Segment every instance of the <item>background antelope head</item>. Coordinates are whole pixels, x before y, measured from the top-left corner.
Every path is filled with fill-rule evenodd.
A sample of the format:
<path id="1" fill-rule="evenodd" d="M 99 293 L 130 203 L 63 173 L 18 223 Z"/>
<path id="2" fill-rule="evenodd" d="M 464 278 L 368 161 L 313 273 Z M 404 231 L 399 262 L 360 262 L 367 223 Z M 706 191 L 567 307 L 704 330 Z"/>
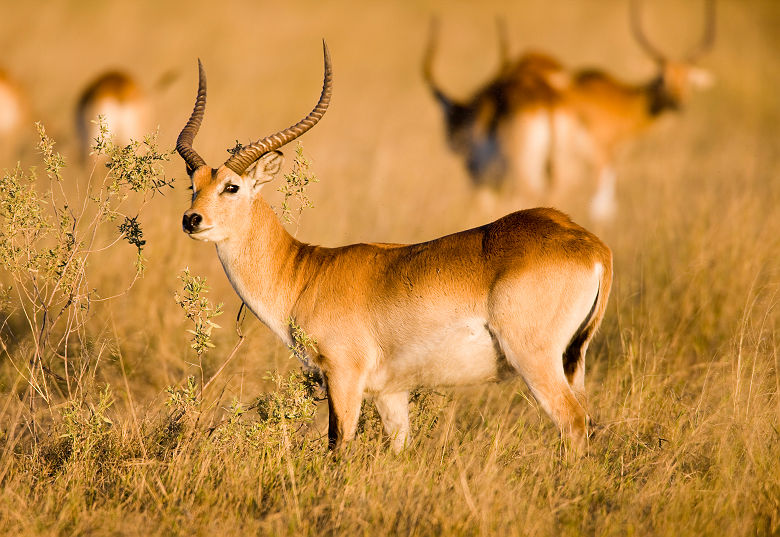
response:
<path id="1" fill-rule="evenodd" d="M 613 218 L 617 207 L 615 192 L 616 188 L 616 177 L 614 166 L 616 150 L 622 143 L 635 137 L 665 112 L 681 109 L 692 89 L 708 87 L 713 79 L 708 72 L 695 65 L 695 61 L 712 46 L 715 34 L 715 0 L 705 0 L 706 15 L 705 29 L 700 41 L 683 60 L 672 60 L 658 50 L 650 41 L 642 29 L 639 0 L 632 0 L 630 6 L 630 18 L 632 31 L 639 44 L 657 64 L 657 75 L 647 82 L 636 84 L 623 83 L 603 71 L 591 69 L 580 70 L 574 73 L 571 86 L 564 88 L 565 101 L 562 111 L 575 118 L 575 122 L 585 129 L 588 140 L 586 152 L 594 165 L 596 177 L 596 190 L 591 200 L 590 208 L 591 218 L 595 221 L 606 221 Z M 559 181 L 552 180 L 553 185 Z"/>
<path id="2" fill-rule="evenodd" d="M 538 158 L 534 149 L 538 142 L 536 134 L 540 127 L 546 131 L 550 114 L 539 114 L 540 110 L 547 110 L 560 99 L 556 84 L 564 69 L 559 62 L 546 54 L 529 52 L 511 61 L 509 57 L 506 25 L 500 17 L 497 21 L 499 49 L 499 67 L 495 76 L 467 100 L 459 101 L 448 96 L 434 79 L 432 63 L 437 48 L 438 32 L 438 20 L 432 20 L 429 40 L 423 62 L 423 76 L 444 113 L 446 137 L 450 149 L 463 158 L 470 177 L 476 186 L 502 187 L 512 171 L 524 178 L 519 186 L 537 194 L 543 187 L 538 168 L 545 168 L 547 157 Z M 530 146 L 534 154 L 525 159 L 527 151 L 517 149 L 524 144 Z M 538 166 L 537 160 L 545 161 Z"/>
<path id="3" fill-rule="evenodd" d="M 501 120 L 507 111 L 503 92 L 498 81 L 508 65 L 507 52 L 507 43 L 503 24 L 499 21 L 498 25 L 500 65 L 496 78 L 472 96 L 469 100 L 462 102 L 448 96 L 435 79 L 433 72 L 433 63 L 437 48 L 439 25 L 438 19 L 431 19 L 429 38 L 423 61 L 423 76 L 440 106 L 444 115 L 447 142 L 452 151 L 463 156 L 468 171 L 475 183 L 497 186 L 505 174 L 507 165 L 505 157 L 502 153 L 498 133 Z"/>
<path id="4" fill-rule="evenodd" d="M 642 28 L 641 10 L 642 4 L 641 0 L 632 0 L 630 6 L 632 33 L 645 52 L 653 59 L 657 66 L 658 74 L 649 84 L 651 99 L 649 112 L 653 116 L 667 110 L 677 110 L 684 104 L 692 89 L 705 89 L 712 85 L 713 77 L 708 71 L 694 64 L 712 47 L 715 37 L 715 0 L 705 0 L 705 25 L 700 42 L 687 53 L 682 60 L 671 59 L 652 44 Z"/>
<path id="5" fill-rule="evenodd" d="M 280 169 L 283 161 L 283 155 L 278 149 L 303 134 L 315 125 L 325 113 L 330 101 L 332 89 L 332 68 L 327 46 L 323 43 L 325 73 L 321 96 L 313 110 L 303 119 L 294 125 L 239 149 L 218 168 L 210 168 L 192 146 L 204 116 L 206 101 L 206 77 L 204 69 L 199 59 L 199 86 L 195 106 L 190 118 L 177 139 L 176 149 L 184 160 L 192 182 L 192 205 L 184 214 L 182 222 L 183 229 L 193 239 L 217 242 L 225 241 L 232 236 L 243 236 L 253 227 L 265 225 L 265 220 L 248 218 L 256 201 L 263 184 L 271 180 Z"/>

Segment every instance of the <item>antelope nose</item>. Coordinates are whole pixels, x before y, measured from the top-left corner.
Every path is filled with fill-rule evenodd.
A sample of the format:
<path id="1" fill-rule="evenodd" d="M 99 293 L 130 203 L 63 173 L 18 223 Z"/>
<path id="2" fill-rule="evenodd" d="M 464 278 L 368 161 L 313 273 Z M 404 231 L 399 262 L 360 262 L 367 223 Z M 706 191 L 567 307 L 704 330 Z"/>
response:
<path id="1" fill-rule="evenodd" d="M 202 216 L 197 213 L 185 213 L 183 217 L 182 224 L 184 231 L 188 233 L 192 233 L 196 231 L 202 221 Z"/>

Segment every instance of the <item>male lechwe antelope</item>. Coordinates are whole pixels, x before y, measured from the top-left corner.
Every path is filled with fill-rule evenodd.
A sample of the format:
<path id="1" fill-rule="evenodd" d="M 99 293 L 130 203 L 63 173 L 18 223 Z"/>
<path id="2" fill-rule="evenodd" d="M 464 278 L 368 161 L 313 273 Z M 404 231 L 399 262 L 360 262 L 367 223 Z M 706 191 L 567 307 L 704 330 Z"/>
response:
<path id="1" fill-rule="evenodd" d="M 614 160 L 616 151 L 622 143 L 634 138 L 664 113 L 681 109 L 693 89 L 702 89 L 711 86 L 712 78 L 709 72 L 694 64 L 713 45 L 715 34 L 715 0 L 705 0 L 706 16 L 705 28 L 700 41 L 682 60 L 672 60 L 653 45 L 642 30 L 639 0 L 630 0 L 631 28 L 636 39 L 645 52 L 653 59 L 657 67 L 657 74 L 647 82 L 636 84 L 623 83 L 602 70 L 587 69 L 573 73 L 570 82 L 562 87 L 563 98 L 557 111 L 563 120 L 570 119 L 585 132 L 586 151 L 594 164 L 597 178 L 596 192 L 591 203 L 591 215 L 595 220 L 610 219 L 616 210 Z"/>
<path id="2" fill-rule="evenodd" d="M 149 112 L 149 105 L 145 93 L 133 77 L 124 72 L 115 70 L 104 73 L 91 82 L 83 91 L 79 99 L 76 110 L 76 126 L 81 156 L 84 160 L 89 153 L 92 142 L 98 135 L 97 117 L 102 115 L 109 131 L 118 144 L 127 144 L 131 139 L 140 140 L 146 132 Z"/>
<path id="3" fill-rule="evenodd" d="M 563 66 L 554 58 L 538 52 L 528 52 L 513 61 L 509 61 L 505 25 L 498 20 L 500 60 L 497 74 L 468 99 L 460 100 L 448 96 L 433 75 L 433 63 L 438 41 L 438 20 L 433 18 L 423 62 L 423 76 L 444 113 L 447 142 L 452 150 L 463 158 L 470 177 L 477 187 L 505 188 L 507 177 L 513 176 L 519 178 L 513 186 L 519 186 L 532 195 L 540 195 L 546 187 L 545 169 L 548 165 L 552 115 L 552 108 L 561 101 L 560 92 L 550 83 L 563 74 Z"/>
<path id="4" fill-rule="evenodd" d="M 210 168 L 192 146 L 206 110 L 206 76 L 200 61 L 198 94 L 193 112 L 177 139 L 177 150 L 184 160 L 192 181 L 192 205 L 183 215 L 183 229 L 191 238 L 214 242 L 220 260 L 233 287 L 252 312 L 288 345 L 293 345 L 292 322 L 316 340 L 316 351 L 307 349 L 314 364 L 325 374 L 329 404 L 329 445 L 336 448 L 354 437 L 364 393 L 373 394 L 379 413 L 396 450 L 404 446 L 409 431 L 407 394 L 416 386 L 460 385 L 502 378 L 510 373 L 520 373 L 546 412 L 579 449 L 586 440 L 585 352 L 604 314 L 612 280 L 612 253 L 599 239 L 554 209 L 535 209 L 514 213 L 487 225 L 418 244 L 355 244 L 331 249 L 297 242 L 284 228 L 260 195 L 261 187 L 279 171 L 283 158 L 278 149 L 313 127 L 325 113 L 331 98 L 332 72 L 328 49 L 324 49 L 325 74 L 321 97 L 311 113 L 295 125 L 242 148 L 217 169 Z"/>
<path id="5" fill-rule="evenodd" d="M 574 152 L 583 153 L 593 163 L 597 183 L 590 209 L 593 220 L 608 220 L 615 212 L 615 153 L 622 143 L 634 138 L 666 111 L 681 109 L 692 89 L 708 87 L 711 83 L 711 74 L 695 65 L 695 61 L 710 48 L 714 40 L 715 9 L 714 0 L 706 0 L 706 24 L 701 41 L 683 60 L 671 60 L 652 45 L 642 30 L 638 0 L 631 0 L 631 27 L 638 42 L 657 64 L 657 74 L 645 83 L 631 84 L 620 81 L 604 71 L 593 69 L 566 71 L 557 60 L 540 53 L 526 54 L 513 63 L 504 62 L 497 76 L 466 102 L 460 103 L 446 96 L 433 79 L 431 66 L 435 43 L 435 32 L 431 37 L 423 64 L 423 74 L 445 112 L 448 138 L 454 151 L 464 156 L 470 175 L 476 183 L 482 182 L 486 171 L 493 170 L 494 181 L 502 181 L 509 176 L 515 176 L 538 194 L 546 190 L 548 199 L 559 186 L 556 170 L 561 167 L 561 158 Z"/>

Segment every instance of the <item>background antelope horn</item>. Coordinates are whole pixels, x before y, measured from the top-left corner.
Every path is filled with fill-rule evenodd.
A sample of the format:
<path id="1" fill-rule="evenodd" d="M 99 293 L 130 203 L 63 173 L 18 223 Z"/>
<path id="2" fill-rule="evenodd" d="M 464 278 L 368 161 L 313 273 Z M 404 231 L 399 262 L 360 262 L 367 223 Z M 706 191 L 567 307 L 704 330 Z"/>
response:
<path id="1" fill-rule="evenodd" d="M 652 44 L 644 33 L 642 27 L 640 11 L 640 4 L 639 0 L 631 0 L 630 5 L 630 14 L 631 28 L 636 40 L 645 51 L 659 63 L 665 61 L 666 57 L 654 46 Z"/>
<path id="2" fill-rule="evenodd" d="M 423 60 L 423 78 L 430 87 L 436 98 L 446 105 L 450 105 L 451 101 L 438 86 L 434 78 L 432 65 L 434 56 L 436 54 L 439 28 L 439 22 L 437 17 L 432 17 L 430 22 L 429 37 Z"/>
<path id="3" fill-rule="evenodd" d="M 705 8 L 706 12 L 705 27 L 702 39 L 700 42 L 687 57 L 688 61 L 694 61 L 707 51 L 712 47 L 715 39 L 716 15 L 715 0 L 705 0 Z"/>

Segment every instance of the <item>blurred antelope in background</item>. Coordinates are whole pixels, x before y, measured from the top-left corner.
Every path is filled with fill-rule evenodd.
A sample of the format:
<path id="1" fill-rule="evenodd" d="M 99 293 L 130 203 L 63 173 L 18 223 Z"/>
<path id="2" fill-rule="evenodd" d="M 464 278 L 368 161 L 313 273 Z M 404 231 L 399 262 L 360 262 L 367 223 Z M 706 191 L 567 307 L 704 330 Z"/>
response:
<path id="1" fill-rule="evenodd" d="M 438 21 L 433 18 L 423 62 L 423 76 L 443 111 L 445 122 L 446 137 L 451 150 L 463 158 L 470 177 L 476 187 L 486 186 L 497 190 L 503 188 L 508 177 L 515 176 L 521 180 L 513 185 L 525 188 L 535 195 L 541 194 L 546 188 L 546 168 L 550 165 L 549 156 L 552 110 L 561 100 L 560 92 L 551 84 L 563 73 L 563 66 L 555 59 L 542 53 L 528 52 L 513 61 L 509 61 L 505 26 L 502 20 L 498 19 L 500 61 L 497 74 L 466 100 L 458 100 L 447 95 L 433 75 L 433 61 L 437 50 L 438 34 Z"/>
<path id="2" fill-rule="evenodd" d="M 705 0 L 705 27 L 700 42 L 681 60 L 672 60 L 653 45 L 642 29 L 639 0 L 630 0 L 631 29 L 636 40 L 657 65 L 657 74 L 647 82 L 636 84 L 625 83 L 600 70 L 586 69 L 575 72 L 567 82 L 551 81 L 561 92 L 562 98 L 555 110 L 565 122 L 568 118 L 585 131 L 586 151 L 594 165 L 597 179 L 596 192 L 591 202 L 591 217 L 596 220 L 605 220 L 612 217 L 616 209 L 614 159 L 616 150 L 623 142 L 633 139 L 665 112 L 679 110 L 684 105 L 692 90 L 709 87 L 713 81 L 710 73 L 694 64 L 713 44 L 715 36 L 715 0 Z M 558 141 L 565 137 L 557 136 Z"/>
<path id="3" fill-rule="evenodd" d="M 354 437 L 364 393 L 372 394 L 394 449 L 403 449 L 409 432 L 408 395 L 412 387 L 470 384 L 520 374 L 549 416 L 578 449 L 586 443 L 585 381 L 585 352 L 605 312 L 612 279 L 612 252 L 596 237 L 553 208 L 517 212 L 484 226 L 419 244 L 355 244 L 330 249 L 301 243 L 288 233 L 259 193 L 280 169 L 283 157 L 278 149 L 312 128 L 323 117 L 332 96 L 332 67 L 326 46 L 324 53 L 325 72 L 322 93 L 313 111 L 297 124 L 242 148 L 217 169 L 209 167 L 192 146 L 205 112 L 207 78 L 200 62 L 198 92 L 193 112 L 179 135 L 176 146 L 192 180 L 192 205 L 183 215 L 182 228 L 193 239 L 215 242 L 217 254 L 231 283 L 248 308 L 286 344 L 294 345 L 293 325 L 301 327 L 317 343 L 306 351 L 326 379 L 329 407 L 329 445 L 334 449 Z"/>
<path id="4" fill-rule="evenodd" d="M 97 117 L 102 115 L 105 119 L 105 124 L 116 142 L 123 145 L 129 143 L 130 139 L 140 140 L 145 135 L 149 118 L 149 103 L 145 93 L 133 77 L 123 71 L 109 71 L 99 76 L 84 89 L 79 99 L 76 110 L 76 127 L 81 157 L 86 160 L 93 142 L 98 135 Z"/>
<path id="5" fill-rule="evenodd" d="M 595 168 L 596 190 L 590 205 L 591 218 L 596 221 L 609 220 L 616 210 L 614 161 L 616 149 L 624 142 L 633 139 L 665 112 L 680 109 L 693 89 L 704 88 L 712 84 L 711 74 L 695 65 L 695 61 L 713 45 L 715 34 L 715 0 L 706 0 L 706 22 L 701 42 L 682 60 L 671 60 L 652 45 L 642 30 L 639 0 L 631 0 L 630 9 L 631 28 L 638 42 L 657 64 L 658 72 L 650 81 L 637 84 L 621 82 L 606 72 L 594 69 L 568 71 L 555 59 L 540 53 L 527 53 L 511 64 L 504 59 L 497 75 L 468 101 L 460 102 L 448 97 L 434 81 L 431 64 L 435 50 L 436 25 L 434 24 L 423 65 L 424 77 L 444 111 L 447 136 L 451 149 L 465 158 L 470 176 L 476 185 L 488 183 L 499 185 L 512 176 L 532 193 L 549 198 L 557 194 L 560 186 L 557 172 L 569 154 L 584 152 Z M 506 38 L 501 38 L 502 50 L 506 50 Z"/>

